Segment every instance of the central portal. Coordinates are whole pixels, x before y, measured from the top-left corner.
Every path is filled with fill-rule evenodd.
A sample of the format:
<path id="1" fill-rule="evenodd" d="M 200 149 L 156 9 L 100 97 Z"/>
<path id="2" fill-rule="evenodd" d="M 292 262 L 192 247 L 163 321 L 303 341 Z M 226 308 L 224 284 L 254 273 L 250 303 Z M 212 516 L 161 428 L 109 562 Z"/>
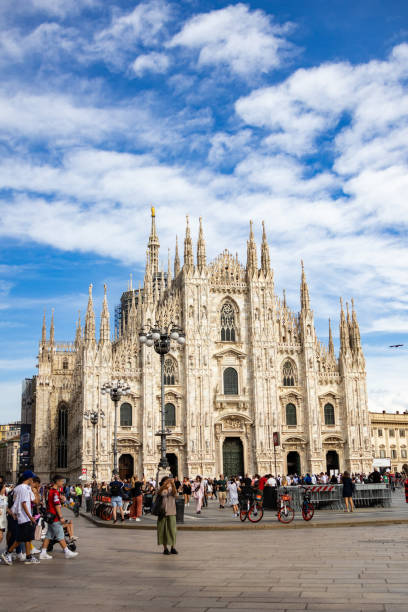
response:
<path id="1" fill-rule="evenodd" d="M 243 446 L 240 437 L 227 437 L 223 444 L 223 474 L 228 478 L 232 476 L 244 475 Z"/>

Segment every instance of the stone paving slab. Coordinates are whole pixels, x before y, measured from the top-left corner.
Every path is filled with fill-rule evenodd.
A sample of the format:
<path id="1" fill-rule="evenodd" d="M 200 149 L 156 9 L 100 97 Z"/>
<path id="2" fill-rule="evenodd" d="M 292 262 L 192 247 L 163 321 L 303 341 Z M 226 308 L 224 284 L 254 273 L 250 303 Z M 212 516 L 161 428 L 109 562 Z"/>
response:
<path id="1" fill-rule="evenodd" d="M 219 610 L 289 612 L 295 610 L 310 612 L 408 612 L 408 594 L 407 573 L 408 563 L 407 528 L 401 525 L 345 528 L 295 531 L 213 532 L 179 531 L 178 537 L 179 556 L 163 556 L 156 544 L 155 534 L 150 531 L 99 529 L 91 522 L 81 518 L 73 520 L 80 539 L 78 544 L 79 556 L 71 561 L 65 560 L 61 552 L 55 551 L 53 561 L 43 561 L 36 567 L 16 564 L 12 567 L 0 566 L 0 581 L 2 585 L 0 612 L 73 612 L 108 612 L 126 610 L 149 611 L 179 609 L 195 612 L 215 612 Z M 54 602 L 58 594 L 57 608 Z"/>

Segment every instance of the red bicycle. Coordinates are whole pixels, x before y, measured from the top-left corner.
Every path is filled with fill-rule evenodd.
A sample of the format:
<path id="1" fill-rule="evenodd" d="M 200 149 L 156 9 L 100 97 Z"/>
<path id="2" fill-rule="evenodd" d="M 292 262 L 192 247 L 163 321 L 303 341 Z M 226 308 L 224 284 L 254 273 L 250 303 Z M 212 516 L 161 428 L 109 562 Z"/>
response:
<path id="1" fill-rule="evenodd" d="M 294 517 L 294 512 L 293 508 L 288 504 L 292 501 L 292 497 L 286 493 L 282 493 L 280 496 L 280 507 L 277 515 L 280 522 L 287 524 L 293 521 Z"/>

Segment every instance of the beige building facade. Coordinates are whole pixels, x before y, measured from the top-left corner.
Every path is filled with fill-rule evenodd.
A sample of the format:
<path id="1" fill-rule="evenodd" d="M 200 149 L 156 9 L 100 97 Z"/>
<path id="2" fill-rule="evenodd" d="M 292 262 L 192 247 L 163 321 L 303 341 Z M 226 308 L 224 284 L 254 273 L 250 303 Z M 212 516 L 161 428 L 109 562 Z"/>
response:
<path id="1" fill-rule="evenodd" d="M 159 439 L 155 434 L 160 428 L 160 361 L 154 350 L 138 343 L 139 330 L 157 323 L 164 326 L 173 322 L 185 329 L 186 345 L 173 345 L 165 361 L 165 393 L 168 458 L 172 471 L 180 476 L 276 472 L 280 473 L 317 472 L 331 470 L 370 471 L 372 460 L 365 363 L 354 305 L 350 313 L 340 307 L 340 353 L 336 357 L 330 328 L 328 347 L 317 338 L 305 272 L 302 265 L 300 287 L 300 311 L 296 313 L 289 308 L 284 297 L 276 296 L 265 227 L 259 256 L 251 223 L 245 266 L 226 249 L 212 262 L 207 261 L 204 234 L 201 221 L 195 257 L 188 219 L 184 244 L 184 262 L 181 266 L 177 245 L 174 261 L 166 273 L 159 271 L 159 242 L 153 213 L 143 288 L 134 289 L 130 286 L 124 296 L 116 330 L 112 340 L 106 290 L 97 338 L 91 285 L 84 329 L 78 321 L 75 341 L 58 344 L 54 338 L 54 320 L 48 335 L 44 319 L 38 359 L 38 373 L 32 384 L 32 432 L 34 469 L 44 479 L 56 470 L 73 479 L 92 470 L 92 424 L 83 417 L 86 410 L 104 411 L 96 427 L 96 455 L 99 479 L 108 479 L 112 473 L 114 410 L 110 397 L 100 394 L 103 383 L 118 379 L 126 381 L 131 390 L 119 407 L 118 449 L 121 475 L 155 475 L 159 458 Z M 273 432 L 279 434 L 279 445 L 273 445 Z"/>
<path id="2" fill-rule="evenodd" d="M 408 473 L 408 410 L 403 413 L 396 412 L 395 414 L 383 412 L 377 413 L 370 412 L 372 444 L 372 449 L 373 457 L 378 464 L 383 463 L 385 467 L 388 460 L 392 472 L 403 472 Z"/>

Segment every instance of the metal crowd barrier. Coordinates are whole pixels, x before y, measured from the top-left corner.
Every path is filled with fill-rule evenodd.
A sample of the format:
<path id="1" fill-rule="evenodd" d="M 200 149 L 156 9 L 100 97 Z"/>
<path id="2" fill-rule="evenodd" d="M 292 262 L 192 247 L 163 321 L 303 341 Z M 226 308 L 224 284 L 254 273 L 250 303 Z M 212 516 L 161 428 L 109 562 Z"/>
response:
<path id="1" fill-rule="evenodd" d="M 385 484 L 363 484 L 361 485 L 355 485 L 355 490 L 353 496 L 353 500 L 356 507 L 378 506 L 387 507 L 391 507 L 391 489 Z M 311 493 L 311 500 L 316 509 L 324 509 L 339 510 L 344 508 L 344 502 L 342 494 L 343 484 L 331 485 L 316 485 L 305 486 Z M 300 511 L 304 496 L 304 489 L 300 486 L 290 486 L 286 487 L 278 487 L 277 492 L 278 496 L 286 491 L 292 498 L 292 506 L 295 511 Z"/>
<path id="2" fill-rule="evenodd" d="M 358 507 L 380 506 L 385 507 L 390 507 L 392 499 L 392 492 L 390 487 L 385 484 L 365 484 L 361 485 L 356 485 L 353 497 L 354 504 Z"/>

